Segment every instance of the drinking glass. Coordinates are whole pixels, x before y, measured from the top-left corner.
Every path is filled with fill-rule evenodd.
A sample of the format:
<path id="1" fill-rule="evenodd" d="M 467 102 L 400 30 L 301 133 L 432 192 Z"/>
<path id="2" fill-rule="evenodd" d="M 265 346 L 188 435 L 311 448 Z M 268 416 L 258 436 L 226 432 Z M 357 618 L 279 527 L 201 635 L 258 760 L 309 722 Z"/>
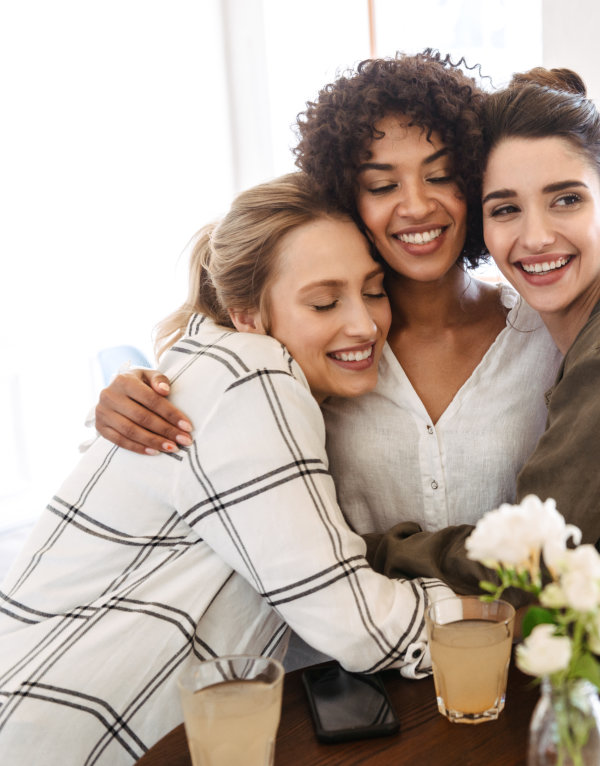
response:
<path id="1" fill-rule="evenodd" d="M 466 597 L 455 596 L 435 602 L 429 607 L 426 617 L 438 707 L 439 711 L 451 721 L 462 723 L 478 723 L 496 719 L 504 707 L 507 677 L 512 645 L 515 610 L 509 603 L 500 600 L 485 602 L 474 596 Z"/>
<path id="2" fill-rule="evenodd" d="M 279 661 L 266 657 L 234 654 L 192 664 L 178 680 L 186 733 L 193 766 L 273 766 L 275 739 L 280 717 L 284 669 Z"/>

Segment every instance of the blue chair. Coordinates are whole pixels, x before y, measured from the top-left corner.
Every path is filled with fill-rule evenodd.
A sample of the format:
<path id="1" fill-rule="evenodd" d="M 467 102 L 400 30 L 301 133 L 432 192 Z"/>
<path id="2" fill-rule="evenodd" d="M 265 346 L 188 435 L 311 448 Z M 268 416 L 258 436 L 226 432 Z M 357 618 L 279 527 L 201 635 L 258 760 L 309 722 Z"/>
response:
<path id="1" fill-rule="evenodd" d="M 104 349 L 98 352 L 97 357 L 102 373 L 105 385 L 109 383 L 113 375 L 118 372 L 122 365 L 128 362 L 133 366 L 145 367 L 149 368 L 151 365 L 145 356 L 140 350 L 133 346 L 127 345 L 121 345 Z"/>

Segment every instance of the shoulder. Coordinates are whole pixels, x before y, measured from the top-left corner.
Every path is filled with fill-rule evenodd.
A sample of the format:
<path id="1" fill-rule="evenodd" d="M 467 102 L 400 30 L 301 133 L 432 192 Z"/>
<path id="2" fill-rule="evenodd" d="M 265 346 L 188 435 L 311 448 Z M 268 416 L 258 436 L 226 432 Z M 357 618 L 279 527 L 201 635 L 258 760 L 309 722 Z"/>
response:
<path id="1" fill-rule="evenodd" d="M 595 311 L 590 317 L 567 352 L 555 386 L 549 394 L 549 409 L 551 413 L 576 411 L 590 418 L 592 406 L 595 410 L 600 406 L 600 399 L 597 394 L 598 386 L 600 382 L 600 311 Z"/>
<path id="2" fill-rule="evenodd" d="M 239 378 L 258 370 L 273 370 L 290 376 L 307 386 L 303 372 L 283 344 L 269 336 L 252 333 L 242 333 L 217 324 L 207 317 L 197 314 L 192 317 L 185 335 L 175 343 L 165 356 L 161 364 L 161 369 L 171 376 L 187 370 L 211 367 L 221 372 L 224 377 Z"/>
<path id="3" fill-rule="evenodd" d="M 203 316 L 194 328 L 179 340 L 164 358 L 165 372 L 171 379 L 173 402 L 191 417 L 197 436 L 201 431 L 206 438 L 219 438 L 212 429 L 228 434 L 253 434 L 266 433 L 275 426 L 293 430 L 295 437 L 310 432 L 306 438 L 317 439 L 317 444 L 324 444 L 324 425 L 321 411 L 311 392 L 302 370 L 282 344 L 272 337 L 253 333 L 242 333 L 216 324 Z"/>
<path id="4" fill-rule="evenodd" d="M 594 362 L 600 359 L 600 303 L 595 308 L 588 320 L 577 336 L 575 340 L 565 356 L 565 371 L 586 362 Z"/>

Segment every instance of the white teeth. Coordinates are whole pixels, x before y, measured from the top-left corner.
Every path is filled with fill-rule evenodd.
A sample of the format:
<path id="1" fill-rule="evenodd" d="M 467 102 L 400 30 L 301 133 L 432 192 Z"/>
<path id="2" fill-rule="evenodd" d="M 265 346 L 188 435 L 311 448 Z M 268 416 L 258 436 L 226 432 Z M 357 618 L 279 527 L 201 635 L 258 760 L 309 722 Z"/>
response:
<path id="1" fill-rule="evenodd" d="M 429 231 L 413 233 L 399 234 L 398 238 L 400 241 L 412 244 L 426 244 L 439 237 L 442 232 L 442 228 L 437 228 Z"/>
<path id="2" fill-rule="evenodd" d="M 530 264 L 521 263 L 523 270 L 529 273 L 545 273 L 562 267 L 570 261 L 571 257 L 561 257 L 556 260 L 542 263 Z"/>
<path id="3" fill-rule="evenodd" d="M 372 347 L 366 350 L 361 352 L 346 352 L 332 353 L 331 356 L 336 359 L 347 362 L 348 361 L 361 361 L 366 359 L 370 357 L 372 352 Z"/>

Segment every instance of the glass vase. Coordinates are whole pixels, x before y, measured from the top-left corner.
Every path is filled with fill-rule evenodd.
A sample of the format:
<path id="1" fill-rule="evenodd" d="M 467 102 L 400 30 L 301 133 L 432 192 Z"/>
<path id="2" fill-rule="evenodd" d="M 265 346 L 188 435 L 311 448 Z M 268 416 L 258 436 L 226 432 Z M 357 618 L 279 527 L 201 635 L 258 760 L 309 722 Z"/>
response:
<path id="1" fill-rule="evenodd" d="M 598 766 L 600 762 L 600 704 L 596 687 L 586 680 L 580 679 L 571 680 L 555 687 L 548 678 L 543 678 L 541 688 L 541 696 L 534 710 L 529 729 L 528 766 Z"/>

